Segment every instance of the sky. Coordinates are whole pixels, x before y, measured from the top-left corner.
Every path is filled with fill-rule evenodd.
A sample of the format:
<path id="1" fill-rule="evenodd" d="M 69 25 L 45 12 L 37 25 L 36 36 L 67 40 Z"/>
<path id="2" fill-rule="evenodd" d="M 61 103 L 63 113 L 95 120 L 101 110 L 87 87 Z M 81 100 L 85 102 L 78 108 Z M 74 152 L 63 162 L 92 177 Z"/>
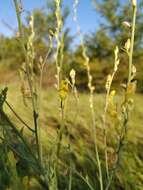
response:
<path id="1" fill-rule="evenodd" d="M 84 34 L 89 32 L 93 32 L 97 29 L 98 25 L 98 21 L 99 19 L 96 13 L 91 0 L 80 0 L 79 6 L 78 9 L 78 17 L 81 28 L 81 30 L 83 33 Z M 13 0 L 0 0 L 0 33 L 7 35 L 5 36 L 10 36 L 13 34 L 13 30 L 16 30 L 17 26 L 16 14 L 15 13 L 14 7 Z M 31 11 L 36 8 L 41 8 L 43 9 L 45 7 L 47 0 L 22 0 L 24 8 L 27 11 Z M 76 26 L 72 19 L 72 15 L 71 13 L 67 21 L 67 27 L 68 25 L 71 29 L 71 33 L 74 34 L 76 33 Z M 64 0 L 64 4 L 67 5 L 71 10 L 73 6 L 73 0 Z"/>

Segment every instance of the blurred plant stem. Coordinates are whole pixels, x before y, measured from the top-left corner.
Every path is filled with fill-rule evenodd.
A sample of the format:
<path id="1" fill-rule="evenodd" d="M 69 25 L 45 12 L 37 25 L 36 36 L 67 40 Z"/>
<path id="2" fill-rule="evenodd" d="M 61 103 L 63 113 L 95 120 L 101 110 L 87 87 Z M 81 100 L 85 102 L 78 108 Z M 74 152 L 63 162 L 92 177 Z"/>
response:
<path id="1" fill-rule="evenodd" d="M 23 48 L 23 52 L 25 56 L 26 66 L 26 74 L 29 87 L 31 96 L 31 99 L 33 111 L 33 117 L 35 132 L 35 137 L 36 141 L 37 151 L 38 158 L 40 163 L 42 164 L 41 161 L 40 144 L 40 140 L 38 136 L 38 117 L 40 116 L 38 116 L 36 101 L 33 89 L 33 83 L 31 77 L 31 73 L 29 63 L 30 65 L 29 60 L 28 53 L 25 47 L 25 41 L 24 37 L 23 28 L 22 24 L 21 17 L 22 8 L 20 4 L 17 0 L 13 0 L 14 2 L 17 18 L 18 22 L 19 34 L 19 40 L 21 44 L 22 50 Z M 30 62 L 33 63 L 33 58 L 31 55 L 31 59 Z"/>
<path id="2" fill-rule="evenodd" d="M 131 38 L 131 42 L 129 56 L 129 70 L 128 81 L 128 85 L 131 81 L 132 69 L 133 61 L 133 57 L 134 45 L 135 33 L 136 23 L 137 9 L 137 5 L 135 6 L 133 6 L 133 14 L 132 25 Z"/>

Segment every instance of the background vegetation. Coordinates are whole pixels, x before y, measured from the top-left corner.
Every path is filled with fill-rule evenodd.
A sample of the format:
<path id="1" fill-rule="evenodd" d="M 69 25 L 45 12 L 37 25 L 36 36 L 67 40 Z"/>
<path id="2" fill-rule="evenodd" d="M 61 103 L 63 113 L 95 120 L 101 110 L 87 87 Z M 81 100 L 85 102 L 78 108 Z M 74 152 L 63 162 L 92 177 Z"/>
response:
<path id="1" fill-rule="evenodd" d="M 122 64 L 118 73 L 118 76 L 115 80 L 115 85 L 121 83 L 127 79 L 126 62 L 127 58 L 123 50 L 124 45 L 126 40 L 130 34 L 127 27 L 122 23 L 125 21 L 131 21 L 131 11 L 133 11 L 129 9 L 129 4 L 128 0 L 123 3 L 118 0 L 112 1 L 107 1 L 95 1 L 95 8 L 98 12 L 101 17 L 100 25 L 99 29 L 95 32 L 90 33 L 86 34 L 85 41 L 87 45 L 93 77 L 94 83 L 97 89 L 97 92 L 104 92 L 104 86 L 107 74 L 111 72 L 113 60 L 113 50 L 115 45 L 119 45 L 121 54 Z M 37 9 L 33 12 L 35 19 L 34 24 L 36 36 L 35 41 L 35 47 L 36 55 L 35 59 L 37 59 L 41 56 L 44 57 L 47 51 L 49 45 L 48 40 L 48 36 L 49 30 L 54 32 L 56 23 L 56 20 L 54 12 L 55 10 L 54 3 L 49 1 L 47 4 L 47 9 L 43 11 L 41 9 Z M 63 12 L 64 24 L 65 43 L 64 50 L 66 54 L 64 57 L 64 65 L 65 73 L 73 68 L 78 72 L 77 79 L 77 84 L 80 89 L 85 89 L 87 81 L 85 76 L 86 74 L 83 68 L 83 59 L 82 53 L 81 46 L 73 47 L 73 42 L 78 37 L 70 35 L 70 29 L 66 24 L 66 20 L 70 12 L 70 8 L 65 7 Z M 19 66 L 24 59 L 22 52 L 19 47 L 19 45 L 15 32 L 15 36 L 11 37 L 0 36 L 0 41 L 1 45 L 0 56 L 1 67 L 7 68 L 13 70 L 20 67 Z M 138 82 L 138 92 L 142 92 L 143 75 L 142 74 L 142 61 L 143 57 L 142 44 L 143 37 L 142 30 L 143 25 L 142 21 L 143 15 L 142 11 L 143 5 L 141 1 L 138 2 L 139 6 L 138 10 L 136 31 L 135 42 L 134 63 L 135 61 L 138 72 L 137 78 Z M 28 32 L 27 24 L 28 24 L 29 16 L 26 17 L 27 22 L 24 27 L 27 34 Z M 48 65 L 53 70 L 51 63 L 54 61 L 51 58 Z M 47 78 L 50 78 L 50 80 L 54 80 L 52 78 L 53 74 Z M 25 36 L 26 39 L 26 33 Z"/>
<path id="2" fill-rule="evenodd" d="M 125 44 L 127 40 L 131 38 L 131 30 L 132 26 L 126 26 L 132 22 L 133 10 L 129 1 L 123 2 L 119 0 L 103 0 L 101 1 L 93 1 L 94 7 L 102 19 L 98 30 L 83 36 L 83 43 L 75 46 L 74 41 L 77 37 L 71 35 L 70 28 L 65 24 L 71 9 L 60 4 L 61 10 L 61 16 L 54 14 L 58 14 L 56 1 L 48 1 L 45 10 L 38 9 L 34 10 L 31 17 L 31 13 L 26 16 L 24 24 L 22 24 L 23 33 L 22 37 L 19 29 L 12 37 L 0 36 L 0 81 L 1 89 L 8 85 L 8 89 L 2 90 L 0 96 L 0 155 L 0 190 L 18 190 L 22 188 L 25 190 L 41 190 L 45 189 L 52 190 L 99 190 L 106 189 L 108 182 L 107 170 L 104 155 L 105 143 L 107 146 L 109 167 L 109 171 L 113 169 L 114 164 L 119 158 L 119 162 L 112 180 L 112 184 L 108 189 L 115 190 L 143 190 L 143 159 L 142 146 L 143 135 L 142 120 L 143 110 L 142 106 L 143 78 L 143 48 L 142 44 L 143 38 L 143 3 L 138 0 L 138 9 L 136 21 L 136 31 L 133 58 L 133 62 L 137 69 L 136 77 L 128 78 L 128 52 L 125 51 Z M 38 120 L 37 122 L 41 129 L 39 139 L 41 139 L 41 146 L 35 139 L 35 128 L 33 126 L 33 118 Z M 118 71 L 108 92 L 107 76 L 114 71 L 117 65 Z M 57 91 L 54 87 L 57 81 L 58 69 L 57 69 L 61 62 L 63 62 L 62 71 L 59 75 L 61 82 Z M 96 149 L 98 144 L 98 151 L 102 169 L 103 185 L 102 189 L 99 165 Z M 131 119 L 127 123 L 128 129 L 128 133 L 120 137 L 120 130 L 126 128 L 126 119 L 128 120 L 128 113 Z M 31 90 L 28 88 L 27 71 L 29 72 L 30 80 L 33 85 Z M 123 151 L 116 155 L 115 149 L 120 143 Z M 105 142 L 103 124 L 109 128 L 106 132 L 107 138 Z M 97 142 L 93 137 L 94 123 L 96 128 Z M 63 26 L 62 35 L 60 26 L 57 27 L 58 20 L 62 22 Z M 134 86 L 136 80 L 137 82 L 137 95 L 134 94 Z M 42 145 L 42 160 L 36 147 L 40 149 Z M 28 71 L 25 62 L 25 56 L 29 61 Z M 21 37 L 26 54 L 26 57 L 21 46 Z M 38 87 L 40 75 L 43 71 L 40 87 Z M 85 54 L 83 44 L 86 43 L 87 52 Z M 120 58 L 120 63 L 119 68 L 117 63 Z M 109 108 L 105 109 L 107 101 Z M 29 24 L 34 17 L 33 24 Z M 65 79 L 68 79 L 69 88 Z M 95 86 L 95 94 L 93 91 L 93 86 Z M 114 49 L 117 45 L 120 49 Z M 48 51 L 48 59 L 45 59 Z M 44 63 L 44 70 L 41 69 Z M 88 64 L 91 66 L 88 71 Z M 116 90 L 117 95 L 113 95 Z M 36 106 L 32 104 L 32 99 Z M 60 42 L 58 50 L 58 42 Z M 30 130 L 26 128 L 30 126 Z M 32 35 L 34 32 L 34 39 Z"/>

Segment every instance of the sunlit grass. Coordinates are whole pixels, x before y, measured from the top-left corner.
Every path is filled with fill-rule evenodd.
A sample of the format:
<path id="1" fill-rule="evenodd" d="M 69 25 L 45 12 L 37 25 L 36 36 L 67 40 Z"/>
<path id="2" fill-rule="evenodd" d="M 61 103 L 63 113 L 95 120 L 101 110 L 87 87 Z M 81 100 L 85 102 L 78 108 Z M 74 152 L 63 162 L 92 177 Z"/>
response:
<path id="1" fill-rule="evenodd" d="M 118 179 L 123 186 L 128 184 L 132 185 L 131 181 L 136 178 L 135 187 L 141 187 L 143 170 L 141 166 L 142 166 L 142 151 L 141 151 L 143 136 L 142 118 L 143 112 L 143 108 L 142 95 L 138 94 L 135 97 L 135 102 L 134 107 L 132 111 L 131 118 L 132 118 L 129 123 L 129 132 L 127 138 L 128 142 L 125 147 L 122 155 L 122 159 L 119 170 L 120 172 L 116 174 Z M 88 93 L 79 93 L 80 98 L 78 108 L 79 111 L 75 126 L 72 125 L 74 121 L 77 107 L 75 99 L 71 93 L 68 96 L 66 107 L 66 120 L 65 122 L 66 130 L 69 130 L 72 137 L 72 146 L 76 160 L 76 165 L 79 167 L 86 167 L 86 164 L 88 164 L 87 157 L 86 153 L 94 157 L 91 159 L 95 159 L 92 150 L 93 146 L 93 142 L 90 131 L 91 125 L 92 125 L 91 120 L 90 110 L 88 101 L 89 97 Z M 43 147 L 45 160 L 49 151 L 53 146 L 52 144 L 55 143 L 57 134 L 57 129 L 60 123 L 60 120 L 57 108 L 58 104 L 56 90 L 52 88 L 48 88 L 43 90 L 43 99 L 41 111 L 42 116 L 40 121 L 42 128 L 42 137 L 41 139 Z M 18 89 L 19 84 L 16 83 L 9 85 L 8 100 L 15 110 L 29 125 L 32 125 L 32 118 L 30 112 L 31 112 L 30 108 L 23 106 L 22 97 Z M 100 150 L 103 148 L 103 140 L 101 131 L 102 125 L 102 116 L 104 108 L 105 94 L 94 94 L 94 102 L 96 122 L 97 123 L 98 135 L 97 133 Z M 112 121 L 108 121 L 107 124 L 110 132 L 107 136 L 109 151 L 113 151 L 112 147 L 114 147 L 117 136 L 116 137 L 116 132 L 112 124 Z M 19 128 L 20 124 L 11 112 L 6 108 L 7 112 Z M 62 147 L 61 157 L 65 163 L 67 158 L 65 157 L 66 153 L 64 147 Z M 66 135 L 64 135 L 63 142 L 64 146 L 66 147 L 67 140 Z M 91 168 L 86 168 L 87 173 L 91 174 Z M 126 173 L 123 171 L 126 165 Z M 101 156 L 101 160 L 103 161 L 104 156 Z M 120 99 L 119 95 L 116 99 Z M 28 133 L 28 134 L 30 138 L 30 133 Z"/>

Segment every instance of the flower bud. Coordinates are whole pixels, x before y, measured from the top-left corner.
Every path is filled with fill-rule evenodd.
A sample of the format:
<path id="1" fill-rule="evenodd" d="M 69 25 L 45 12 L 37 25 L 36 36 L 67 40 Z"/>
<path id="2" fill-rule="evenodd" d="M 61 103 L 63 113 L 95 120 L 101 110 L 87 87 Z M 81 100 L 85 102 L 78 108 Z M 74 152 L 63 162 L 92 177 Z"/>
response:
<path id="1" fill-rule="evenodd" d="M 137 0 L 131 0 L 132 6 L 135 7 L 137 6 Z"/>
<path id="2" fill-rule="evenodd" d="M 131 25 L 128 21 L 124 21 L 122 24 L 127 27 L 130 28 L 131 26 Z"/>
<path id="3" fill-rule="evenodd" d="M 76 73 L 74 69 L 73 68 L 70 72 L 70 76 L 72 81 L 73 86 L 75 83 L 75 79 Z"/>
<path id="4" fill-rule="evenodd" d="M 133 64 L 132 67 L 132 73 L 135 74 L 136 74 L 137 70 L 135 66 Z"/>
<path id="5" fill-rule="evenodd" d="M 18 31 L 16 34 L 16 38 L 20 38 L 20 33 Z"/>

